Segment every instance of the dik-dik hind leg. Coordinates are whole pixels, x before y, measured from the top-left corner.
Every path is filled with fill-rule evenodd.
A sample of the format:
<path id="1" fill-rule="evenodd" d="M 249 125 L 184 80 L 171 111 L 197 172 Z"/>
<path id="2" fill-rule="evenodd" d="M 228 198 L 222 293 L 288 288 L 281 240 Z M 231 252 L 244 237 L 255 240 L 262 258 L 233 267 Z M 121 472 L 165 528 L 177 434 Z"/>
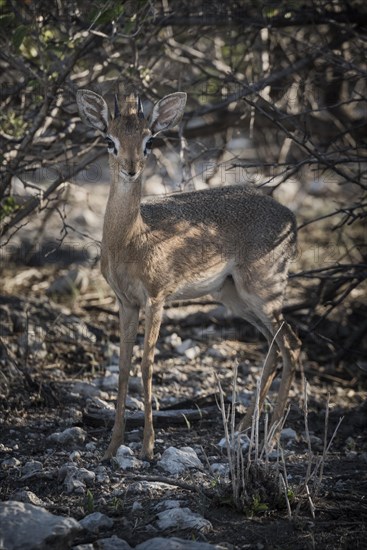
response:
<path id="1" fill-rule="evenodd" d="M 131 361 L 133 349 L 138 329 L 139 307 L 124 303 L 123 306 L 120 302 L 119 307 L 120 329 L 120 346 L 119 369 L 119 376 L 117 400 L 114 424 L 110 443 L 104 455 L 103 459 L 108 459 L 115 455 L 118 448 L 124 441 L 125 413 L 125 406 L 128 387 L 128 382 L 131 365 Z"/>
<path id="2" fill-rule="evenodd" d="M 290 389 L 299 358 L 300 350 L 300 341 L 286 322 L 280 316 L 273 329 L 275 335 L 271 338 L 267 337 L 270 350 L 268 358 L 263 370 L 260 390 L 259 403 L 260 412 L 276 372 L 276 365 L 277 347 L 281 351 L 283 366 L 280 385 L 276 403 L 271 419 L 270 426 L 276 425 L 274 435 L 276 435 L 281 426 L 281 421 L 286 409 L 287 402 Z M 256 400 L 256 396 L 246 413 L 245 417 L 239 423 L 238 430 L 241 431 L 251 427 Z"/>
<path id="3" fill-rule="evenodd" d="M 259 411 L 261 412 L 265 399 L 275 375 L 276 371 L 276 364 L 278 352 L 277 345 L 269 338 L 267 338 L 269 349 L 264 365 L 262 369 L 260 389 L 260 393 L 258 401 Z M 253 417 L 257 400 L 257 396 L 255 394 L 248 408 L 244 417 L 240 421 L 237 427 L 237 431 L 244 431 L 250 428 L 253 421 Z"/>
<path id="4" fill-rule="evenodd" d="M 159 333 L 162 317 L 164 301 L 160 300 L 154 300 L 150 299 L 147 304 L 146 311 L 144 349 L 142 363 L 142 375 L 144 391 L 145 416 L 144 433 L 143 440 L 142 457 L 150 460 L 153 458 L 154 446 L 154 433 L 153 422 L 152 399 L 152 380 L 154 356 L 154 352 Z"/>
<path id="5" fill-rule="evenodd" d="M 290 389 L 299 360 L 301 348 L 301 342 L 288 324 L 287 324 L 280 315 L 278 321 L 278 326 L 281 327 L 276 336 L 276 340 L 282 355 L 283 363 L 283 368 L 277 400 L 271 421 L 271 425 L 279 424 L 284 414 Z"/>
<path id="6" fill-rule="evenodd" d="M 249 322 L 263 334 L 267 340 L 269 347 L 269 351 L 262 372 L 259 400 L 259 410 L 261 410 L 265 399 L 276 372 L 276 362 L 278 350 L 278 346 L 273 341 L 272 323 L 266 314 L 260 299 L 255 294 L 251 294 L 247 292 L 241 278 L 236 276 L 236 284 L 232 278 L 227 278 L 220 291 L 215 297 L 220 300 L 235 314 Z M 240 432 L 247 429 L 252 425 L 253 416 L 256 402 L 256 396 L 255 395 L 245 415 L 241 420 L 237 428 Z"/>

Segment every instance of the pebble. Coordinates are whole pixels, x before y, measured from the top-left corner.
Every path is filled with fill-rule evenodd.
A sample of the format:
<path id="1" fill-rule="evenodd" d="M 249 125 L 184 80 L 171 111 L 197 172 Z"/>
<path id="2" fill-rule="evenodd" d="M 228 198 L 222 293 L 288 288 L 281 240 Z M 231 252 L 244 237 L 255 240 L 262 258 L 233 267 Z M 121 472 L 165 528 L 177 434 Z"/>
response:
<path id="1" fill-rule="evenodd" d="M 297 441 L 297 433 L 294 429 L 290 428 L 286 428 L 281 431 L 280 438 L 281 442 L 286 442 L 288 443 Z"/>
<path id="2" fill-rule="evenodd" d="M 18 467 L 21 465 L 21 461 L 19 461 L 16 457 L 12 457 L 8 459 L 5 459 L 1 462 L 2 468 L 7 469 L 7 468 Z"/>
<path id="3" fill-rule="evenodd" d="M 109 395 L 105 392 L 103 392 L 93 383 L 85 382 L 81 381 L 77 381 L 71 386 L 70 391 L 73 394 L 85 397 L 94 398 L 107 399 Z"/>
<path id="4" fill-rule="evenodd" d="M 86 490 L 86 486 L 91 486 L 95 480 L 96 475 L 95 472 L 88 470 L 84 468 L 78 468 L 72 463 L 66 463 L 60 468 L 59 473 L 59 479 L 62 481 L 66 488 L 67 493 L 85 494 Z"/>
<path id="5" fill-rule="evenodd" d="M 106 373 L 104 377 L 100 379 L 95 381 L 95 382 L 99 384 L 102 389 L 106 391 L 116 390 L 117 392 L 119 374 L 115 372 L 106 371 Z"/>
<path id="6" fill-rule="evenodd" d="M 95 512 L 86 516 L 79 522 L 82 527 L 91 533 L 96 534 L 102 529 L 108 529 L 112 527 L 114 523 L 113 520 L 106 515 L 99 512 Z"/>
<path id="7" fill-rule="evenodd" d="M 89 280 L 88 271 L 78 268 L 69 270 L 66 274 L 59 277 L 52 282 L 46 292 L 49 296 L 64 296 L 68 295 L 70 296 L 75 295 L 77 291 L 83 293 L 87 290 L 89 284 Z"/>
<path id="8" fill-rule="evenodd" d="M 136 458 L 135 457 L 133 452 L 129 446 L 122 445 L 117 449 L 115 460 L 119 466 L 122 470 L 133 469 L 140 469 L 144 467 L 144 462 Z"/>
<path id="9" fill-rule="evenodd" d="M 127 395 L 126 402 L 126 407 L 127 409 L 136 410 L 144 410 L 144 402 L 141 400 L 134 397 L 128 396 Z"/>
<path id="10" fill-rule="evenodd" d="M 79 451 L 74 451 L 70 453 L 69 458 L 72 461 L 77 460 L 81 458 L 81 455 Z"/>
<path id="11" fill-rule="evenodd" d="M 72 427 L 66 429 L 62 432 L 56 432 L 50 435 L 47 439 L 49 441 L 64 445 L 71 445 L 69 444 L 78 445 L 84 443 L 86 438 L 87 434 L 82 428 L 78 427 Z"/>
<path id="12" fill-rule="evenodd" d="M 111 536 L 113 537 L 108 538 L 100 539 L 97 541 L 97 548 L 100 550 L 132 550 L 131 546 L 124 540 L 120 538 L 115 535 Z M 93 544 L 93 549 L 96 548 Z"/>
<path id="13" fill-rule="evenodd" d="M 26 462 L 24 466 L 22 468 L 22 479 L 24 480 L 28 478 L 33 476 L 36 473 L 42 471 L 43 467 L 43 464 L 39 461 L 35 461 L 31 460 L 31 461 Z"/>
<path id="14" fill-rule="evenodd" d="M 170 529 L 180 530 L 181 529 L 193 529 L 204 534 L 210 532 L 213 528 L 211 523 L 200 515 L 191 511 L 189 508 L 172 508 L 158 513 L 158 518 L 156 524 L 159 530 L 164 531 Z"/>
<path id="15" fill-rule="evenodd" d="M 10 452 L 13 450 L 9 447 L 8 447 L 2 443 L 0 443 L 0 452 L 7 453 L 5 452 Z"/>
<path id="16" fill-rule="evenodd" d="M 171 538 L 155 537 L 144 542 L 135 547 L 135 550 L 214 550 L 217 548 L 223 550 L 223 546 L 212 545 L 208 543 L 204 542 L 199 542 L 192 540 L 186 540 L 179 538 L 173 537 Z"/>
<path id="17" fill-rule="evenodd" d="M 180 449 L 174 447 L 170 447 L 165 450 L 157 464 L 160 468 L 169 473 L 175 475 L 181 474 L 190 469 L 202 469 L 203 465 L 196 453 L 191 447 L 184 447 Z"/>
<path id="18" fill-rule="evenodd" d="M 191 339 L 187 339 L 182 342 L 182 343 L 177 345 L 175 348 L 176 352 L 183 355 L 188 349 L 192 348 L 194 344 L 192 340 Z"/>
<path id="19" fill-rule="evenodd" d="M 96 479 L 96 481 L 99 483 L 109 483 L 110 481 L 106 466 L 100 465 L 95 469 Z"/>
<path id="20" fill-rule="evenodd" d="M 182 340 L 180 336 L 176 333 L 173 333 L 165 337 L 164 341 L 173 348 L 177 351 L 177 347 L 182 345 Z"/>
<path id="21" fill-rule="evenodd" d="M 178 500 L 168 499 L 166 500 L 161 501 L 154 507 L 159 511 L 166 510 L 174 508 L 178 508 L 181 507 L 182 502 Z"/>
<path id="22" fill-rule="evenodd" d="M 199 346 L 197 345 L 194 346 L 188 349 L 184 352 L 184 354 L 188 359 L 192 360 L 196 358 L 200 353 L 201 351 Z"/>
<path id="23" fill-rule="evenodd" d="M 207 354 L 212 357 L 217 359 L 221 359 L 222 360 L 227 358 L 227 354 L 226 351 L 221 348 L 213 347 L 212 347 L 208 349 Z"/>
<path id="24" fill-rule="evenodd" d="M 143 510 L 143 507 L 141 503 L 135 500 L 132 506 L 132 511 L 133 513 L 137 513 Z"/>
<path id="25" fill-rule="evenodd" d="M 239 437 L 239 432 L 235 432 L 234 434 L 234 438 L 230 439 L 229 444 L 230 444 L 230 448 L 234 450 L 238 449 L 240 445 L 240 447 L 243 452 L 247 451 L 250 445 L 250 439 L 247 435 L 243 434 Z M 227 447 L 227 442 L 225 437 L 224 437 L 219 441 L 218 446 L 222 449 L 226 449 Z"/>
<path id="26" fill-rule="evenodd" d="M 210 470 L 213 475 L 219 476 L 225 478 L 229 477 L 230 469 L 228 464 L 222 463 L 214 463 L 210 465 Z"/>
<path id="27" fill-rule="evenodd" d="M 36 494 L 31 491 L 27 490 L 18 490 L 11 495 L 11 499 L 10 500 L 31 504 L 37 506 L 45 507 L 46 503 L 39 498 Z"/>

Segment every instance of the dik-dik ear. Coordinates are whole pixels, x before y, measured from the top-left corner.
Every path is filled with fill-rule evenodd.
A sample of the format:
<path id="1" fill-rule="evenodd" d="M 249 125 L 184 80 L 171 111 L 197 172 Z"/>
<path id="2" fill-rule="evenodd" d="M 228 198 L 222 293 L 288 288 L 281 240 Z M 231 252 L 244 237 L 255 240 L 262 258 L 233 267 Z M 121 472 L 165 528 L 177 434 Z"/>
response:
<path id="1" fill-rule="evenodd" d="M 165 130 L 174 126 L 179 122 L 184 112 L 184 109 L 186 104 L 187 94 L 183 92 L 176 92 L 166 96 L 162 99 L 154 106 L 151 118 L 150 125 L 153 136 L 154 135 L 161 131 Z"/>
<path id="2" fill-rule="evenodd" d="M 104 99 L 98 94 L 88 90 L 82 89 L 77 91 L 76 99 L 80 115 L 84 123 L 104 133 L 106 133 L 108 125 L 108 107 Z"/>

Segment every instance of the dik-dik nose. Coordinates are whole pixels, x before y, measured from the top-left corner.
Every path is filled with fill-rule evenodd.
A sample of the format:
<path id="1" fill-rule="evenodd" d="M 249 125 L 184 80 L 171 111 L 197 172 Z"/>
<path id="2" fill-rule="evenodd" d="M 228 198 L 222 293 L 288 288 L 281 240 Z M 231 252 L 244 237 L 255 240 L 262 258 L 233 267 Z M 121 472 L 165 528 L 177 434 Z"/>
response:
<path id="1" fill-rule="evenodd" d="M 127 164 L 128 174 L 130 176 L 135 176 L 137 171 L 136 161 L 134 159 L 130 159 Z"/>

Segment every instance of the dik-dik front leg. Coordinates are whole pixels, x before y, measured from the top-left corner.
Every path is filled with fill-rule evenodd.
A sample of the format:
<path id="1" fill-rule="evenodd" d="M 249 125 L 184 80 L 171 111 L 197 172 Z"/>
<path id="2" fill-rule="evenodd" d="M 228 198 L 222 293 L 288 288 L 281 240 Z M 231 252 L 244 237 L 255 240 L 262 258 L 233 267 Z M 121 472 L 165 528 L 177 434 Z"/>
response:
<path id="1" fill-rule="evenodd" d="M 125 406 L 128 387 L 128 382 L 131 365 L 131 361 L 133 348 L 136 338 L 138 328 L 139 312 L 139 307 L 126 303 L 123 304 L 119 303 L 120 333 L 120 347 L 118 391 L 115 418 L 110 444 L 107 449 L 103 458 L 108 459 L 115 455 L 118 448 L 124 441 L 125 415 Z"/>
<path id="2" fill-rule="evenodd" d="M 146 306 L 145 334 L 143 358 L 142 361 L 142 375 L 144 391 L 145 414 L 144 435 L 143 440 L 142 457 L 151 460 L 154 452 L 154 433 L 153 422 L 152 399 L 152 380 L 154 356 L 154 352 L 161 324 L 164 301 L 155 299 L 148 299 Z"/>

